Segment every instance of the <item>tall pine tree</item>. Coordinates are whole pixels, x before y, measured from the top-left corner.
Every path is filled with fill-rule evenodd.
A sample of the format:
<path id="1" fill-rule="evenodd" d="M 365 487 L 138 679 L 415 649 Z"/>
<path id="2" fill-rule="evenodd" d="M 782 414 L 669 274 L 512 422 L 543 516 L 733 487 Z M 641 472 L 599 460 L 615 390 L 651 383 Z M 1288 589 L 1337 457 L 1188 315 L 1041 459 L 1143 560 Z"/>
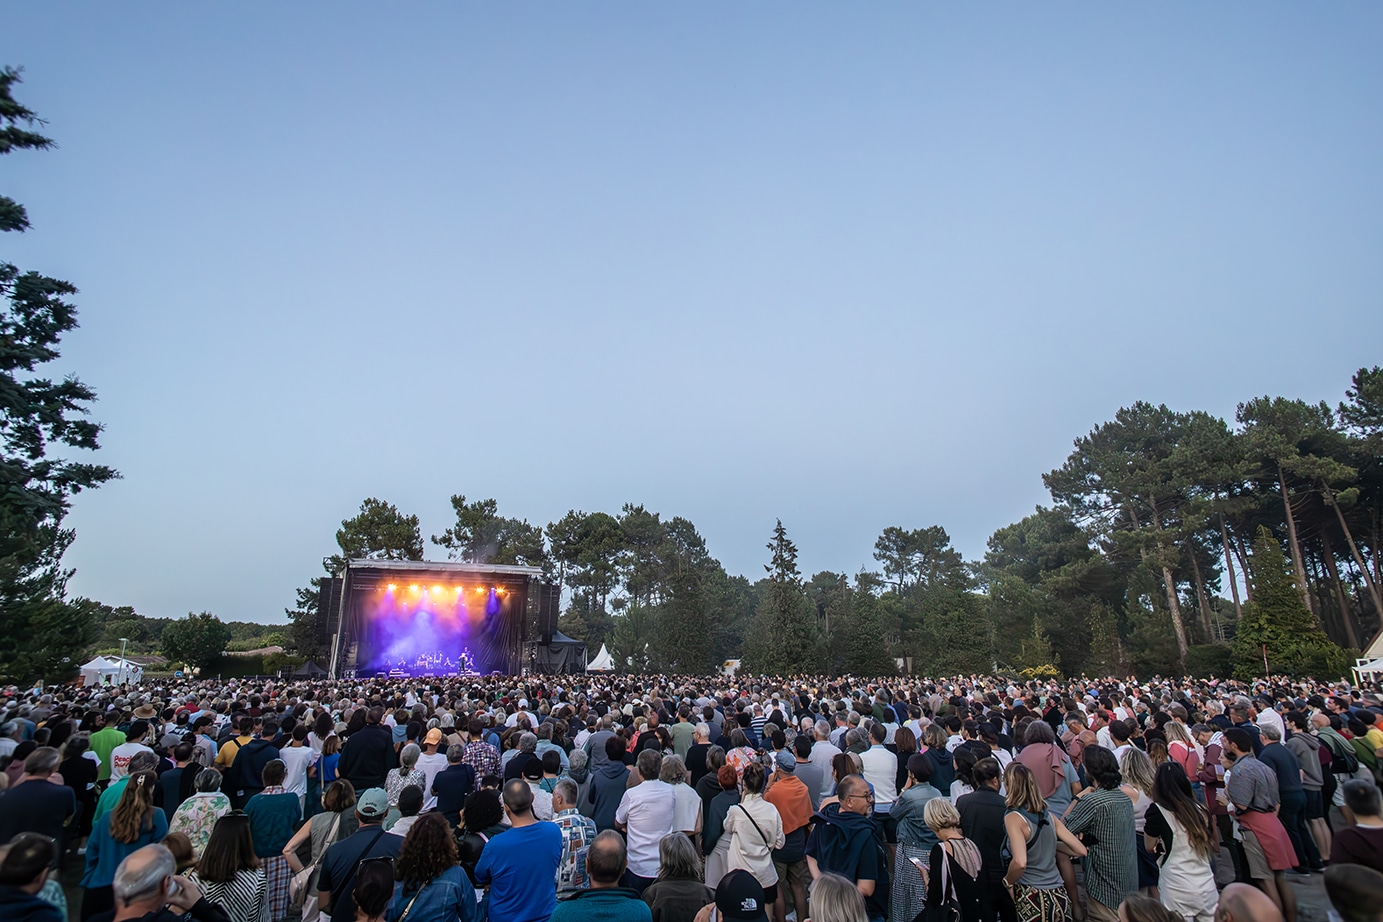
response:
<path id="1" fill-rule="evenodd" d="M 772 553 L 771 563 L 766 566 L 769 584 L 749 636 L 742 665 L 751 674 L 785 675 L 818 670 L 821 660 L 815 609 L 804 591 L 803 580 L 797 565 L 797 548 L 787 536 L 783 523 L 778 519 L 771 542 L 766 546 Z"/>

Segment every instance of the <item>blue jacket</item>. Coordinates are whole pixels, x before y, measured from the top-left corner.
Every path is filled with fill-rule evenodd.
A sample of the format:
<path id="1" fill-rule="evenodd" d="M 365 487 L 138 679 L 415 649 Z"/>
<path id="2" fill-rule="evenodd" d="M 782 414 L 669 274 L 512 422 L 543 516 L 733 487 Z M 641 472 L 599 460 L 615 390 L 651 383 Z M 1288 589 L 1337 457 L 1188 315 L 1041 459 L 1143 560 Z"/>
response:
<path id="1" fill-rule="evenodd" d="M 386 915 L 389 922 L 397 922 L 407 909 L 409 922 L 479 922 L 481 916 L 474 889 L 466 873 L 457 865 L 449 868 L 420 888 L 406 888 L 402 882 L 396 885 L 395 897 Z"/>
<path id="2" fill-rule="evenodd" d="M 55 906 L 42 900 L 38 897 L 27 893 L 19 887 L 5 885 L 0 887 L 0 917 L 10 922 L 64 922 L 64 917 Z"/>
<path id="3" fill-rule="evenodd" d="M 80 885 L 85 888 L 96 888 L 111 885 L 116 871 L 121 861 L 130 854 L 142 847 L 160 842 L 167 833 L 168 824 L 162 810 L 156 808 L 153 812 L 153 825 L 151 830 L 143 830 L 133 843 L 123 843 L 115 841 L 110 832 L 111 813 L 103 814 L 95 824 L 87 844 L 86 869 Z"/>

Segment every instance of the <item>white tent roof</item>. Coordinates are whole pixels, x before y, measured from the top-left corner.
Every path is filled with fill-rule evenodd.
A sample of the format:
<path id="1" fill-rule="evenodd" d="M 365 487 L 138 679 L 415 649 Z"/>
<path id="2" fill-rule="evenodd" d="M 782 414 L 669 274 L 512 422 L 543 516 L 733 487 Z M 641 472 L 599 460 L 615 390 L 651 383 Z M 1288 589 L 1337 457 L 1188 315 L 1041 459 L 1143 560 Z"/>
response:
<path id="1" fill-rule="evenodd" d="M 608 671 L 613 669 L 614 665 L 612 657 L 604 644 L 602 644 L 598 653 L 593 659 L 588 662 L 587 667 L 587 671 Z"/>
<path id="2" fill-rule="evenodd" d="M 1378 658 L 1367 662 L 1363 662 L 1355 667 L 1356 671 L 1362 673 L 1378 673 L 1383 672 L 1383 658 Z"/>
<path id="3" fill-rule="evenodd" d="M 107 676 L 117 680 L 131 680 L 138 681 L 142 676 L 142 666 L 129 660 L 122 660 L 118 657 L 98 656 L 80 668 L 81 674 L 86 685 L 102 684 Z"/>
<path id="4" fill-rule="evenodd" d="M 114 671 L 119 668 L 115 661 L 103 656 L 97 656 L 90 662 L 79 667 L 84 670 L 91 669 L 97 669 Z"/>

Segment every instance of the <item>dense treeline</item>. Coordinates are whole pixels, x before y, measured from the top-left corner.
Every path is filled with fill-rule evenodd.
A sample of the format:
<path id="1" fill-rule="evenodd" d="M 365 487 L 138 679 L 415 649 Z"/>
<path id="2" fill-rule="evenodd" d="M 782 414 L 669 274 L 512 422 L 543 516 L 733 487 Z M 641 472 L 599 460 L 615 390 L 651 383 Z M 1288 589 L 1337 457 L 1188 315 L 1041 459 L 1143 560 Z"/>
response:
<path id="1" fill-rule="evenodd" d="M 691 522 L 628 503 L 617 513 L 572 511 L 543 527 L 500 515 L 496 501 L 451 497 L 456 522 L 430 542 L 456 560 L 538 566 L 563 588 L 562 630 L 595 646 L 606 642 L 617 660 L 633 669 L 704 672 L 735 656 L 753 671 L 880 673 L 896 669 L 941 675 L 999 669 L 1084 673 L 1261 672 L 1265 661 L 1272 671 L 1338 672 L 1378 628 L 1380 519 L 1383 515 L 1383 368 L 1360 369 L 1338 408 L 1282 398 L 1258 398 L 1239 405 L 1234 426 L 1209 414 L 1136 402 L 1077 441 L 1065 464 L 1043 476 L 1054 503 L 992 534 L 983 560 L 966 562 L 942 526 L 884 528 L 874 547 L 872 568 L 804 577 L 797 568 L 797 549 L 780 521 L 771 534 L 765 575 L 755 581 L 725 572 Z M 330 574 L 349 557 L 424 558 L 425 544 L 416 518 L 371 498 L 336 533 L 340 553 L 323 561 Z M 291 610 L 302 652 L 310 654 L 316 580 Z"/>

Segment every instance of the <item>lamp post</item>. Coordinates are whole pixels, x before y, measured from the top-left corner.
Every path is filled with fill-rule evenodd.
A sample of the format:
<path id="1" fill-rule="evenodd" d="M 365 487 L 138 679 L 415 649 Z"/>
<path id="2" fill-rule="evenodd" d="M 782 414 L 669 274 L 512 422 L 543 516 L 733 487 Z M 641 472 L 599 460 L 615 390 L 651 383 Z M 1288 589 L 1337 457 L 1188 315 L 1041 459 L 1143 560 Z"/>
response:
<path id="1" fill-rule="evenodd" d="M 126 663 L 125 655 L 128 638 L 121 637 L 120 671 L 120 681 L 123 685 L 127 680 L 128 669 Z"/>

